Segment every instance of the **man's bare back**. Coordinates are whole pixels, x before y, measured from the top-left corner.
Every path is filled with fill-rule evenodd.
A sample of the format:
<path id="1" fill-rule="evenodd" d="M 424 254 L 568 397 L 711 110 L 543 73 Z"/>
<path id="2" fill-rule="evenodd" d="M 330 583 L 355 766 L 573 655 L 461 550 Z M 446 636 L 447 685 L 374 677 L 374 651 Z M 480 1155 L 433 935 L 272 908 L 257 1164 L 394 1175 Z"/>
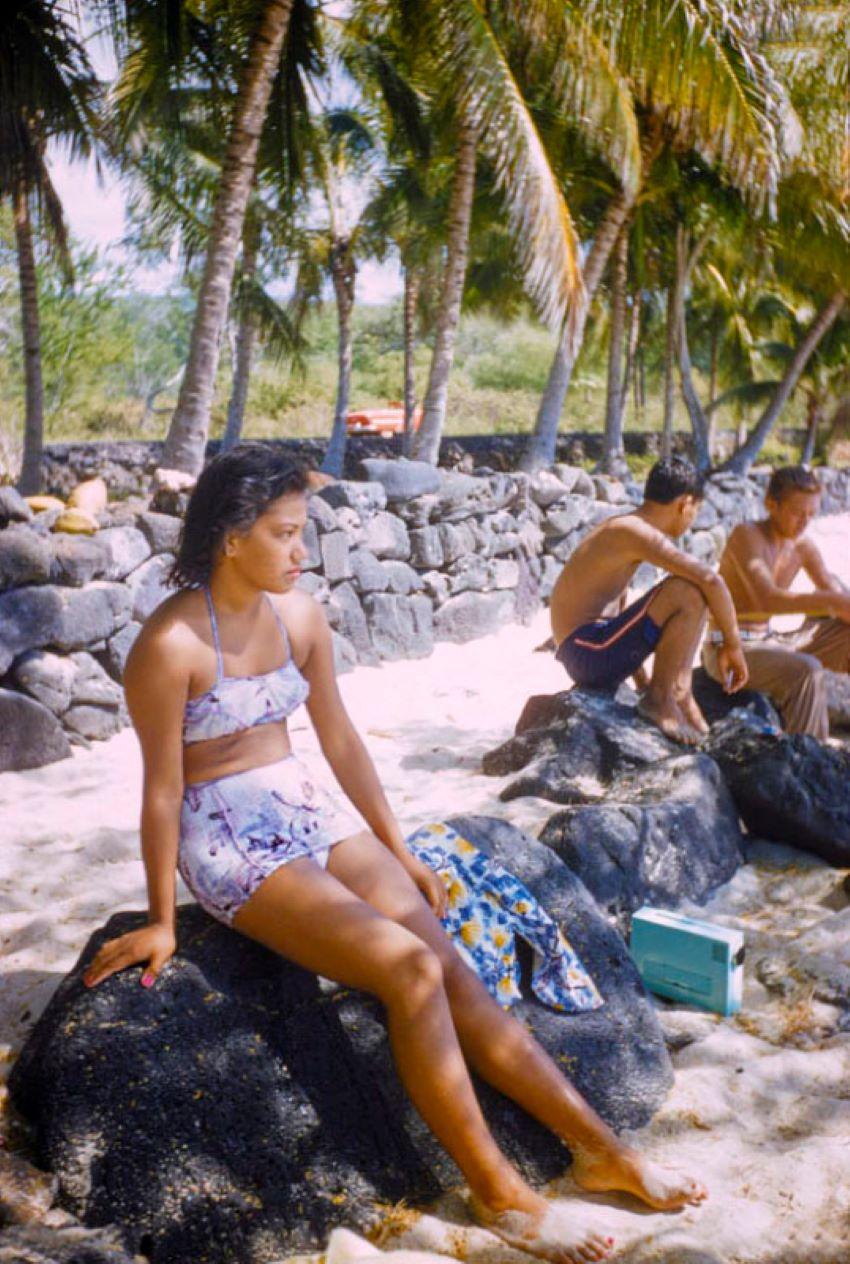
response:
<path id="1" fill-rule="evenodd" d="M 568 559 L 552 593 L 551 618 L 555 644 L 559 644 L 577 628 L 593 620 L 606 617 L 627 593 L 629 584 L 639 566 L 645 562 L 689 581 L 701 589 L 716 586 L 716 576 L 712 569 L 678 549 L 664 532 L 647 520 L 639 510 L 604 521 L 589 534 Z"/>
<path id="2" fill-rule="evenodd" d="M 610 518 L 591 531 L 570 556 L 554 588 L 551 601 L 551 618 L 557 657 L 576 685 L 611 690 L 631 675 L 641 690 L 647 677 L 641 664 L 654 653 L 653 673 L 639 704 L 643 714 L 671 737 L 691 744 L 708 732 L 708 725 L 691 691 L 691 673 L 708 609 L 724 632 L 724 683 L 730 691 L 746 682 L 746 668 L 741 652 L 733 606 L 725 585 L 709 566 L 678 549 L 674 543 L 693 523 L 702 499 L 701 479 L 692 465 L 679 457 L 659 461 L 648 474 L 644 502 L 635 511 Z M 641 562 L 667 571 L 667 579 L 626 607 L 627 588 Z"/>

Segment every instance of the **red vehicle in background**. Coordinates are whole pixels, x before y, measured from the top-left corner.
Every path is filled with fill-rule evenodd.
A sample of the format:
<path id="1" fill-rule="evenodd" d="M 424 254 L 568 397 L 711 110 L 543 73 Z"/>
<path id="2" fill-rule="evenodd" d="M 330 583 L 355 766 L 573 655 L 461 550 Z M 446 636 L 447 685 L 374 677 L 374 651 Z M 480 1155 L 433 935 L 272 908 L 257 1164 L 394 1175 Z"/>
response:
<path id="1" fill-rule="evenodd" d="M 400 402 L 392 401 L 383 408 L 371 408 L 349 411 L 346 418 L 347 432 L 353 434 L 370 434 L 388 438 L 404 432 L 404 407 Z M 413 414 L 413 430 L 417 430 L 421 421 L 422 413 L 421 407 L 417 406 Z"/>

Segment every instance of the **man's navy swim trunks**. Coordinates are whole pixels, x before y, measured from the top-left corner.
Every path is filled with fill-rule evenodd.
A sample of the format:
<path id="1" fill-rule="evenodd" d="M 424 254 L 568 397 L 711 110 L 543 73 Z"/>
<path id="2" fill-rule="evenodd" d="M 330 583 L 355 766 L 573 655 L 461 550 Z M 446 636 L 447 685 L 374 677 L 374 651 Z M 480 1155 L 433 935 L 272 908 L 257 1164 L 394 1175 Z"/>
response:
<path id="1" fill-rule="evenodd" d="M 645 593 L 615 617 L 594 620 L 580 626 L 561 642 L 556 651 L 556 659 L 563 665 L 575 684 L 588 687 L 613 690 L 637 669 L 654 650 L 663 630 L 647 612 L 647 608 L 660 587 L 660 583 Z"/>

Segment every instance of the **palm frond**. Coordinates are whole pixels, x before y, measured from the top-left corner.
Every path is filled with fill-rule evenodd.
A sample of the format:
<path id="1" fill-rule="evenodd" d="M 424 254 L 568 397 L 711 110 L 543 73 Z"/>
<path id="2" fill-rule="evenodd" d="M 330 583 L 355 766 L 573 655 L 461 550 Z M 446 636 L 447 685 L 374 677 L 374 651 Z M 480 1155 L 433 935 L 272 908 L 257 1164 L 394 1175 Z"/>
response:
<path id="1" fill-rule="evenodd" d="M 708 162 L 720 164 L 727 176 L 758 205 L 773 205 L 784 144 L 792 147 L 797 126 L 787 92 L 730 7 L 717 0 L 594 0 L 586 8 L 586 21 L 595 27 L 619 69 L 628 79 L 639 102 L 658 120 L 679 149 L 696 149 Z"/>
<path id="2" fill-rule="evenodd" d="M 510 68 L 505 53 L 476 0 L 455 0 L 440 4 L 429 0 L 434 46 L 461 113 L 478 130 L 481 148 L 490 160 L 505 206 L 529 294 L 544 319 L 556 325 L 566 318 L 568 329 L 574 328 L 585 301 L 577 234 L 568 208 L 530 112 Z"/>
<path id="3" fill-rule="evenodd" d="M 580 129 L 583 141 L 602 154 L 627 193 L 633 197 L 637 194 L 641 178 L 641 145 L 634 100 L 630 86 L 614 62 L 609 49 L 584 16 L 585 6 L 560 0 L 506 0 L 504 6 L 507 22 L 514 27 L 519 39 L 527 41 L 532 58 L 530 70 L 537 82 L 545 83 L 547 100 L 555 112 Z"/>

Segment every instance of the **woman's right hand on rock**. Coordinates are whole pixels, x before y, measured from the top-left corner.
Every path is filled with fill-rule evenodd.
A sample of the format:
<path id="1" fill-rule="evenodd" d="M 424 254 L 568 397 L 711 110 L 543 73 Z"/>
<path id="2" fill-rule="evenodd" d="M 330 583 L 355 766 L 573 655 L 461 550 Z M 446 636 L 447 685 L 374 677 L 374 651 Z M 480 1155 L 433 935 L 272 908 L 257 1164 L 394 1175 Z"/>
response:
<path id="1" fill-rule="evenodd" d="M 83 981 L 87 987 L 93 987 L 117 972 L 140 963 L 145 963 L 146 967 L 140 980 L 143 987 L 151 987 L 166 963 L 176 950 L 176 938 L 172 927 L 160 924 L 152 924 L 103 944 L 85 971 Z"/>

